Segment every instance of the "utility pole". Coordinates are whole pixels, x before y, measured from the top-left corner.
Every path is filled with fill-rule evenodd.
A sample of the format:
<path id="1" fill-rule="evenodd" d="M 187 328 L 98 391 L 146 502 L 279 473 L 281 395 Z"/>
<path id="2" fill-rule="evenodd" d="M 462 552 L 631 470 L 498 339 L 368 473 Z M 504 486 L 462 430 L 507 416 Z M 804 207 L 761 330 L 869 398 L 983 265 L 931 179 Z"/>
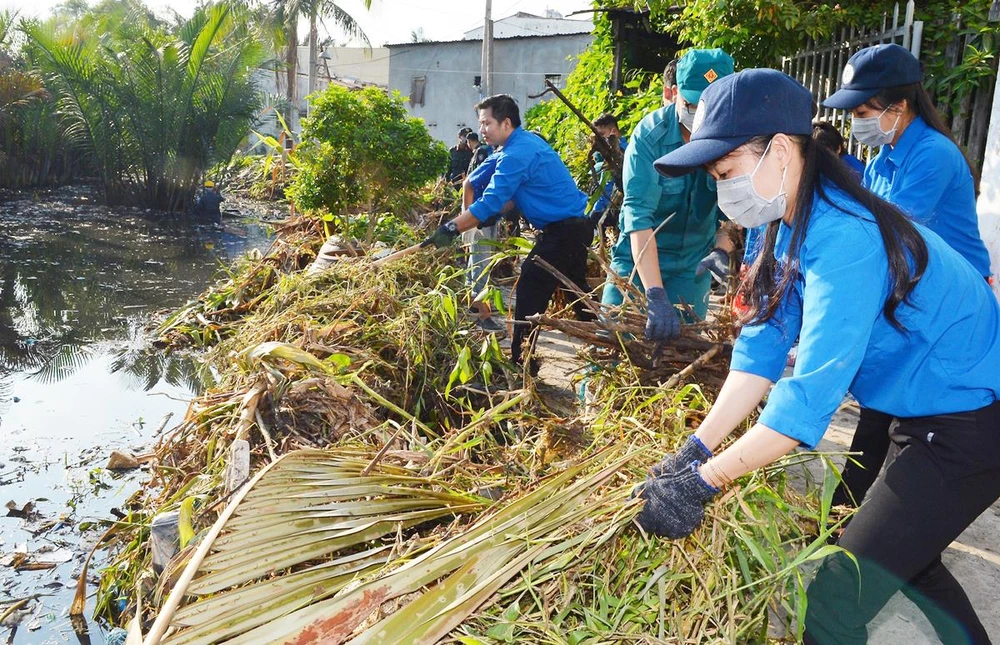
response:
<path id="1" fill-rule="evenodd" d="M 483 34 L 482 65 L 481 91 L 484 96 L 490 96 L 493 92 L 492 84 L 493 62 L 493 22 L 491 16 L 492 0 L 486 0 L 485 15 Z"/>
<path id="2" fill-rule="evenodd" d="M 314 12 L 310 12 L 310 29 L 308 45 L 309 65 L 307 92 L 307 96 L 312 94 L 317 90 L 318 67 L 318 17 Z M 311 102 L 308 109 L 311 113 Z"/>

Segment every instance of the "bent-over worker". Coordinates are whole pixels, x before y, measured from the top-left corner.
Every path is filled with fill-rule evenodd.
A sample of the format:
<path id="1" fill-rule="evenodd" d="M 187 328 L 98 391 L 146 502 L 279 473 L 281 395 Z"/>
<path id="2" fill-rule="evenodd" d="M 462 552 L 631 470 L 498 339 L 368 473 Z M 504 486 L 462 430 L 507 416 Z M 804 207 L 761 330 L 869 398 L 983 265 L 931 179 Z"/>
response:
<path id="1" fill-rule="evenodd" d="M 705 171 L 698 170 L 684 177 L 662 177 L 656 173 L 653 163 L 657 158 L 681 146 L 689 137 L 702 90 L 733 72 L 733 59 L 720 49 L 690 51 L 676 63 L 669 63 L 664 73 L 663 107 L 647 115 L 634 129 L 625 154 L 623 173 L 624 196 L 620 216 L 620 236 L 612 251 L 611 268 L 617 275 L 645 289 L 647 301 L 646 337 L 651 340 L 666 340 L 680 333 L 680 320 L 674 307 L 683 304 L 691 307 L 696 317 L 705 318 L 712 272 L 727 272 L 731 245 L 725 232 L 717 235 L 720 219 L 716 204 L 715 183 Z M 623 295 L 614 282 L 610 281 L 604 287 L 602 304 L 614 306 L 622 303 Z"/>
<path id="2" fill-rule="evenodd" d="M 441 247 L 450 244 L 459 233 L 483 223 L 497 221 L 507 202 L 512 202 L 539 232 L 536 236 L 535 245 L 523 263 L 515 291 L 514 325 L 510 358 L 519 365 L 522 360 L 522 344 L 531 329 L 525 320 L 530 316 L 544 312 L 558 284 L 557 278 L 536 263 L 535 258 L 543 259 L 565 275 L 584 294 L 590 291 L 586 281 L 586 262 L 593 231 L 585 214 L 587 198 L 578 188 L 561 158 L 542 138 L 522 129 L 518 106 L 510 95 L 501 94 L 488 97 L 478 104 L 480 130 L 489 145 L 498 148 L 495 171 L 482 196 L 455 218 L 441 225 L 424 243 Z M 578 318 L 587 319 L 592 317 L 579 299 L 571 295 Z M 533 361 L 529 371 L 537 372 L 537 362 Z"/>
<path id="3" fill-rule="evenodd" d="M 989 643 L 989 638 L 961 586 L 942 564 L 941 552 L 1000 496 L 1000 307 L 981 274 L 933 231 L 909 220 L 900 209 L 863 188 L 841 161 L 811 138 L 812 94 L 795 80 L 775 70 L 753 69 L 722 80 L 705 90 L 690 143 L 658 160 L 658 170 L 674 176 L 706 165 L 718 182 L 719 207 L 738 224 L 768 223 L 762 248 L 745 283 L 750 310 L 733 352 L 731 370 L 706 420 L 676 454 L 662 461 L 640 491 L 645 504 L 637 520 L 648 531 L 674 538 L 686 537 L 703 521 L 704 506 L 735 478 L 773 462 L 799 445 L 815 447 L 848 390 L 861 404 L 898 416 L 887 464 L 837 543 L 853 557 L 838 552 L 825 559 L 807 591 L 806 644 L 859 645 L 867 641 L 866 625 L 899 589 L 923 610 L 944 643 Z M 721 443 L 771 392 L 756 425 L 722 451 Z M 786 355 L 797 337 L 800 345 L 793 375 L 782 378 Z"/>

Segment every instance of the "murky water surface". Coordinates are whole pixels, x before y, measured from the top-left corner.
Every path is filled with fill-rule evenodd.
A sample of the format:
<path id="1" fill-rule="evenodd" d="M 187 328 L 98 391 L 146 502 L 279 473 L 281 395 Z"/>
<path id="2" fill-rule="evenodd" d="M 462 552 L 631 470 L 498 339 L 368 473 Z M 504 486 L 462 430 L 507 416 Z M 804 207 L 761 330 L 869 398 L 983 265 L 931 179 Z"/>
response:
<path id="1" fill-rule="evenodd" d="M 122 476 L 103 469 L 112 450 L 140 454 L 148 450 L 165 418 L 172 414 L 168 429 L 182 418 L 189 399 L 202 387 L 203 377 L 189 358 L 165 356 L 149 347 L 143 332 L 156 311 L 176 307 L 202 291 L 234 259 L 251 248 L 265 248 L 268 243 L 266 228 L 247 219 L 227 218 L 222 230 L 184 220 L 167 221 L 143 210 L 102 208 L 83 190 L 64 191 L 8 198 L 0 204 L 0 506 L 0 554 L 0 608 L 22 598 L 35 597 L 24 609 L 9 616 L 0 630 L 0 642 L 32 643 L 105 642 L 101 628 L 90 621 L 89 634 L 75 632 L 67 614 L 84 557 L 104 529 L 101 525 L 147 477 L 141 469 Z M 97 553 L 89 577 L 94 580 L 104 554 Z M 88 617 L 93 605 L 91 584 Z"/>

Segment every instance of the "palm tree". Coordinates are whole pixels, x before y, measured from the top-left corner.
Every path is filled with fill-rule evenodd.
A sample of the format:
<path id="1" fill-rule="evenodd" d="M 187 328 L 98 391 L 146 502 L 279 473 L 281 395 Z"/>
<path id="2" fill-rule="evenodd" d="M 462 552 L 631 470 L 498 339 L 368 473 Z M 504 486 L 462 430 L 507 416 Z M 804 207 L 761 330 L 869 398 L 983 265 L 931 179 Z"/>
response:
<path id="1" fill-rule="evenodd" d="M 47 89 L 56 95 L 68 136 L 97 160 L 108 203 L 133 203 L 173 211 L 186 207 L 207 167 L 228 159 L 247 132 L 262 100 L 249 78 L 266 55 L 258 32 L 243 4 L 222 2 L 202 7 L 173 33 L 134 10 L 123 16 L 113 12 L 101 18 L 100 29 L 81 29 L 67 35 L 35 24 L 24 27 L 37 65 L 44 71 Z"/>
<path id="2" fill-rule="evenodd" d="M 293 131 L 297 130 L 298 114 L 296 99 L 298 59 L 297 49 L 298 39 L 298 26 L 300 18 L 308 18 L 310 26 L 309 37 L 309 94 L 316 89 L 316 66 L 318 43 L 318 24 L 328 19 L 350 37 L 360 39 L 366 46 L 370 46 L 370 41 L 356 20 L 333 0 L 274 0 L 272 7 L 272 18 L 280 33 L 284 54 L 286 78 L 286 96 L 288 107 L 286 122 Z M 372 0 L 364 0 L 365 9 L 370 9 Z"/>

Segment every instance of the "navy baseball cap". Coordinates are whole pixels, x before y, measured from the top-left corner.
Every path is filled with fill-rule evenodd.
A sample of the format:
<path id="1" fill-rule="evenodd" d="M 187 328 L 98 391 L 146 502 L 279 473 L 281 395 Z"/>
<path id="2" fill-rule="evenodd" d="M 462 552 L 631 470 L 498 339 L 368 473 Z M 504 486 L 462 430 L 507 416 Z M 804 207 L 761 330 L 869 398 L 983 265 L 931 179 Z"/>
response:
<path id="1" fill-rule="evenodd" d="M 839 109 L 853 109 L 866 102 L 882 90 L 886 88 L 921 82 L 923 76 L 919 60 L 908 49 L 896 44 L 880 44 L 863 49 L 851 56 L 843 71 L 840 88 L 822 103 L 824 107 Z"/>
<path id="2" fill-rule="evenodd" d="M 653 166 L 662 174 L 668 176 L 683 175 L 720 158 L 757 136 L 778 134 L 811 136 L 814 105 L 811 93 L 797 81 L 784 73 L 771 69 L 748 69 L 720 79 L 708 86 L 702 94 L 693 125 L 690 141 L 655 161 Z"/>

